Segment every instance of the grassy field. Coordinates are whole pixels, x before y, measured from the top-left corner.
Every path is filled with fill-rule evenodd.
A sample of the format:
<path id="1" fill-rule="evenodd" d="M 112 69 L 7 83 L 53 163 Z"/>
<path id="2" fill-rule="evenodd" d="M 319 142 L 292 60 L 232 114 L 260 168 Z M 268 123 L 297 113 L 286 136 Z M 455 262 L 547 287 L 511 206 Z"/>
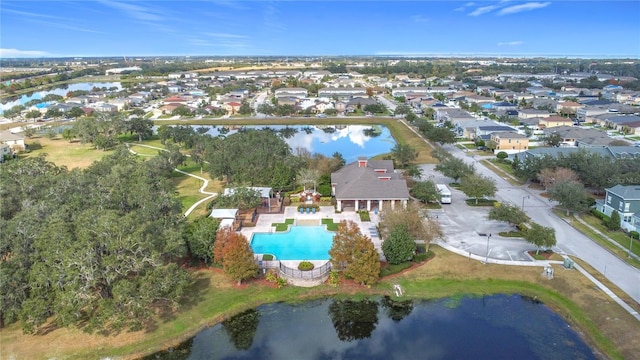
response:
<path id="1" fill-rule="evenodd" d="M 70 142 L 59 137 L 54 139 L 50 139 L 45 136 L 38 136 L 30 139 L 26 139 L 25 142 L 32 150 L 28 153 L 20 153 L 18 157 L 23 158 L 36 157 L 42 154 L 47 154 L 47 160 L 52 162 L 59 166 L 65 166 L 70 169 L 77 168 L 85 168 L 89 166 L 94 162 L 111 153 L 111 151 L 96 150 L 91 144 L 82 144 L 78 141 Z"/>
<path id="2" fill-rule="evenodd" d="M 501 293 L 516 293 L 538 298 L 562 316 L 590 343 L 611 359 L 633 359 L 640 353 L 640 339 L 637 335 L 638 325 L 636 320 L 576 271 L 559 269 L 552 281 L 541 275 L 541 268 L 515 267 L 496 265 L 485 265 L 448 252 L 436 246 L 430 246 L 436 258 L 402 274 L 385 279 L 371 288 L 341 285 L 338 289 L 325 285 L 312 288 L 298 288 L 289 286 L 281 289 L 270 287 L 261 282 L 251 282 L 240 287 L 216 270 L 207 269 L 197 271 L 192 300 L 171 317 L 159 319 L 152 331 L 114 334 L 107 336 L 86 334 L 77 329 L 67 329 L 49 328 L 44 335 L 23 335 L 18 324 L 13 324 L 3 330 L 3 357 L 30 358 L 61 358 L 78 359 L 120 356 L 124 358 L 134 358 L 142 354 L 148 354 L 180 342 L 204 328 L 212 325 L 238 312 L 266 303 L 281 301 L 296 302 L 329 296 L 345 296 L 354 297 L 392 295 L 392 284 L 398 283 L 404 288 L 406 299 L 431 299 L 468 294 L 477 296 Z"/>

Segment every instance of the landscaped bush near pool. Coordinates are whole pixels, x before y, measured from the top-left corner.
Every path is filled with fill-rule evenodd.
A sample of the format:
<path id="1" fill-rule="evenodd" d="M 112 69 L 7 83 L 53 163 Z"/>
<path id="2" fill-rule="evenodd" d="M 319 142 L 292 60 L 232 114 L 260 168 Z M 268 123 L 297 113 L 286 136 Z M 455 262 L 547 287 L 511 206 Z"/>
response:
<path id="1" fill-rule="evenodd" d="M 360 217 L 361 221 L 370 221 L 370 215 L 368 211 L 364 210 L 359 210 L 358 213 Z"/>
<path id="2" fill-rule="evenodd" d="M 322 184 L 318 186 L 317 191 L 324 196 L 330 196 L 331 194 L 331 185 L 329 184 Z"/>
<path id="3" fill-rule="evenodd" d="M 273 255 L 269 254 L 265 254 L 262 256 L 262 260 L 265 261 L 272 261 L 273 259 Z"/>
<path id="4" fill-rule="evenodd" d="M 309 271 L 313 269 L 314 267 L 313 263 L 312 263 L 308 261 L 303 261 L 298 265 L 298 269 L 301 271 Z"/>

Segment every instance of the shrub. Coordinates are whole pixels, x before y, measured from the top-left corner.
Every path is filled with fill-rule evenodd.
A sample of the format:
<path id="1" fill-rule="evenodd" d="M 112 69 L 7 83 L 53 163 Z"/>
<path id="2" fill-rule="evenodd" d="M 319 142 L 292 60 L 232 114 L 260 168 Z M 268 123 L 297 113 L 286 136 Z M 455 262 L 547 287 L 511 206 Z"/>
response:
<path id="1" fill-rule="evenodd" d="M 277 284 L 277 288 L 281 288 L 287 285 L 286 279 L 280 277 L 275 269 L 270 269 L 267 273 L 265 277 L 266 280 L 270 282 Z"/>
<path id="2" fill-rule="evenodd" d="M 368 211 L 364 210 L 362 210 L 358 211 L 358 212 L 361 221 L 370 221 L 370 215 Z"/>
<path id="3" fill-rule="evenodd" d="M 329 285 L 333 287 L 338 287 L 338 286 L 340 282 L 340 276 L 338 272 L 333 270 L 332 270 L 329 275 L 328 282 L 329 280 Z"/>
<path id="4" fill-rule="evenodd" d="M 273 255 L 269 254 L 263 254 L 262 259 L 264 261 L 272 261 L 273 259 Z"/>
<path id="5" fill-rule="evenodd" d="M 331 185 L 329 184 L 322 184 L 318 186 L 317 191 L 324 196 L 328 196 L 331 195 Z"/>
<path id="6" fill-rule="evenodd" d="M 594 209 L 591 210 L 592 215 L 600 219 L 604 223 L 608 223 L 610 219 L 610 217 L 594 208 Z"/>
<path id="7" fill-rule="evenodd" d="M 618 211 L 614 210 L 612 213 L 611 217 L 607 223 L 606 224 L 607 228 L 612 231 L 615 231 L 620 229 L 620 216 Z"/>
<path id="8" fill-rule="evenodd" d="M 298 270 L 303 271 L 309 271 L 313 269 L 314 268 L 314 264 L 310 262 L 305 260 L 305 261 L 300 262 L 298 266 Z"/>
<path id="9" fill-rule="evenodd" d="M 499 152 L 498 152 L 496 156 L 498 160 L 503 160 L 508 158 L 508 154 L 506 152 L 502 151 L 501 151 Z"/>
<path id="10" fill-rule="evenodd" d="M 323 202 L 331 202 L 333 198 L 330 196 L 322 196 L 321 198 L 320 196 L 320 201 Z"/>
<path id="11" fill-rule="evenodd" d="M 630 230 L 629 235 L 632 239 L 640 239 L 640 233 L 636 231 L 631 231 Z"/>

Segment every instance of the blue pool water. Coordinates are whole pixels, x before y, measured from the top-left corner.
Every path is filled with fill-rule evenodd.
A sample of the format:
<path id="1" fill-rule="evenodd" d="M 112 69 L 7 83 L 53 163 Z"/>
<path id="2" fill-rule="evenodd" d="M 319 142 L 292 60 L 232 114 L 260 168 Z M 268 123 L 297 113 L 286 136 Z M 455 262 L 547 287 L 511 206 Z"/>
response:
<path id="1" fill-rule="evenodd" d="M 275 256 L 277 260 L 329 260 L 329 251 L 332 244 L 334 232 L 326 231 L 324 226 L 290 226 L 290 230 L 286 232 L 262 233 L 254 233 L 251 242 L 251 246 L 255 254 L 271 254 Z"/>

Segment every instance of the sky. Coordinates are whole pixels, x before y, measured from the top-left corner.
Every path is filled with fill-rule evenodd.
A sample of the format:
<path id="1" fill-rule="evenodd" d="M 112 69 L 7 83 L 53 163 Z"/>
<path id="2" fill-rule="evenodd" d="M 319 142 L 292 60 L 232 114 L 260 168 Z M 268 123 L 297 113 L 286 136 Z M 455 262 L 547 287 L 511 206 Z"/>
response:
<path id="1" fill-rule="evenodd" d="M 399 56 L 505 56 L 594 57 L 599 58 L 640 57 L 640 0 L 618 1 L 511 1 L 507 0 L 483 2 L 414 0 L 410 1 L 325 1 L 200 0 L 194 1 L 146 0 L 1 0 L 0 5 L 0 57 L 185 56 L 346 56 L 350 55 Z"/>

